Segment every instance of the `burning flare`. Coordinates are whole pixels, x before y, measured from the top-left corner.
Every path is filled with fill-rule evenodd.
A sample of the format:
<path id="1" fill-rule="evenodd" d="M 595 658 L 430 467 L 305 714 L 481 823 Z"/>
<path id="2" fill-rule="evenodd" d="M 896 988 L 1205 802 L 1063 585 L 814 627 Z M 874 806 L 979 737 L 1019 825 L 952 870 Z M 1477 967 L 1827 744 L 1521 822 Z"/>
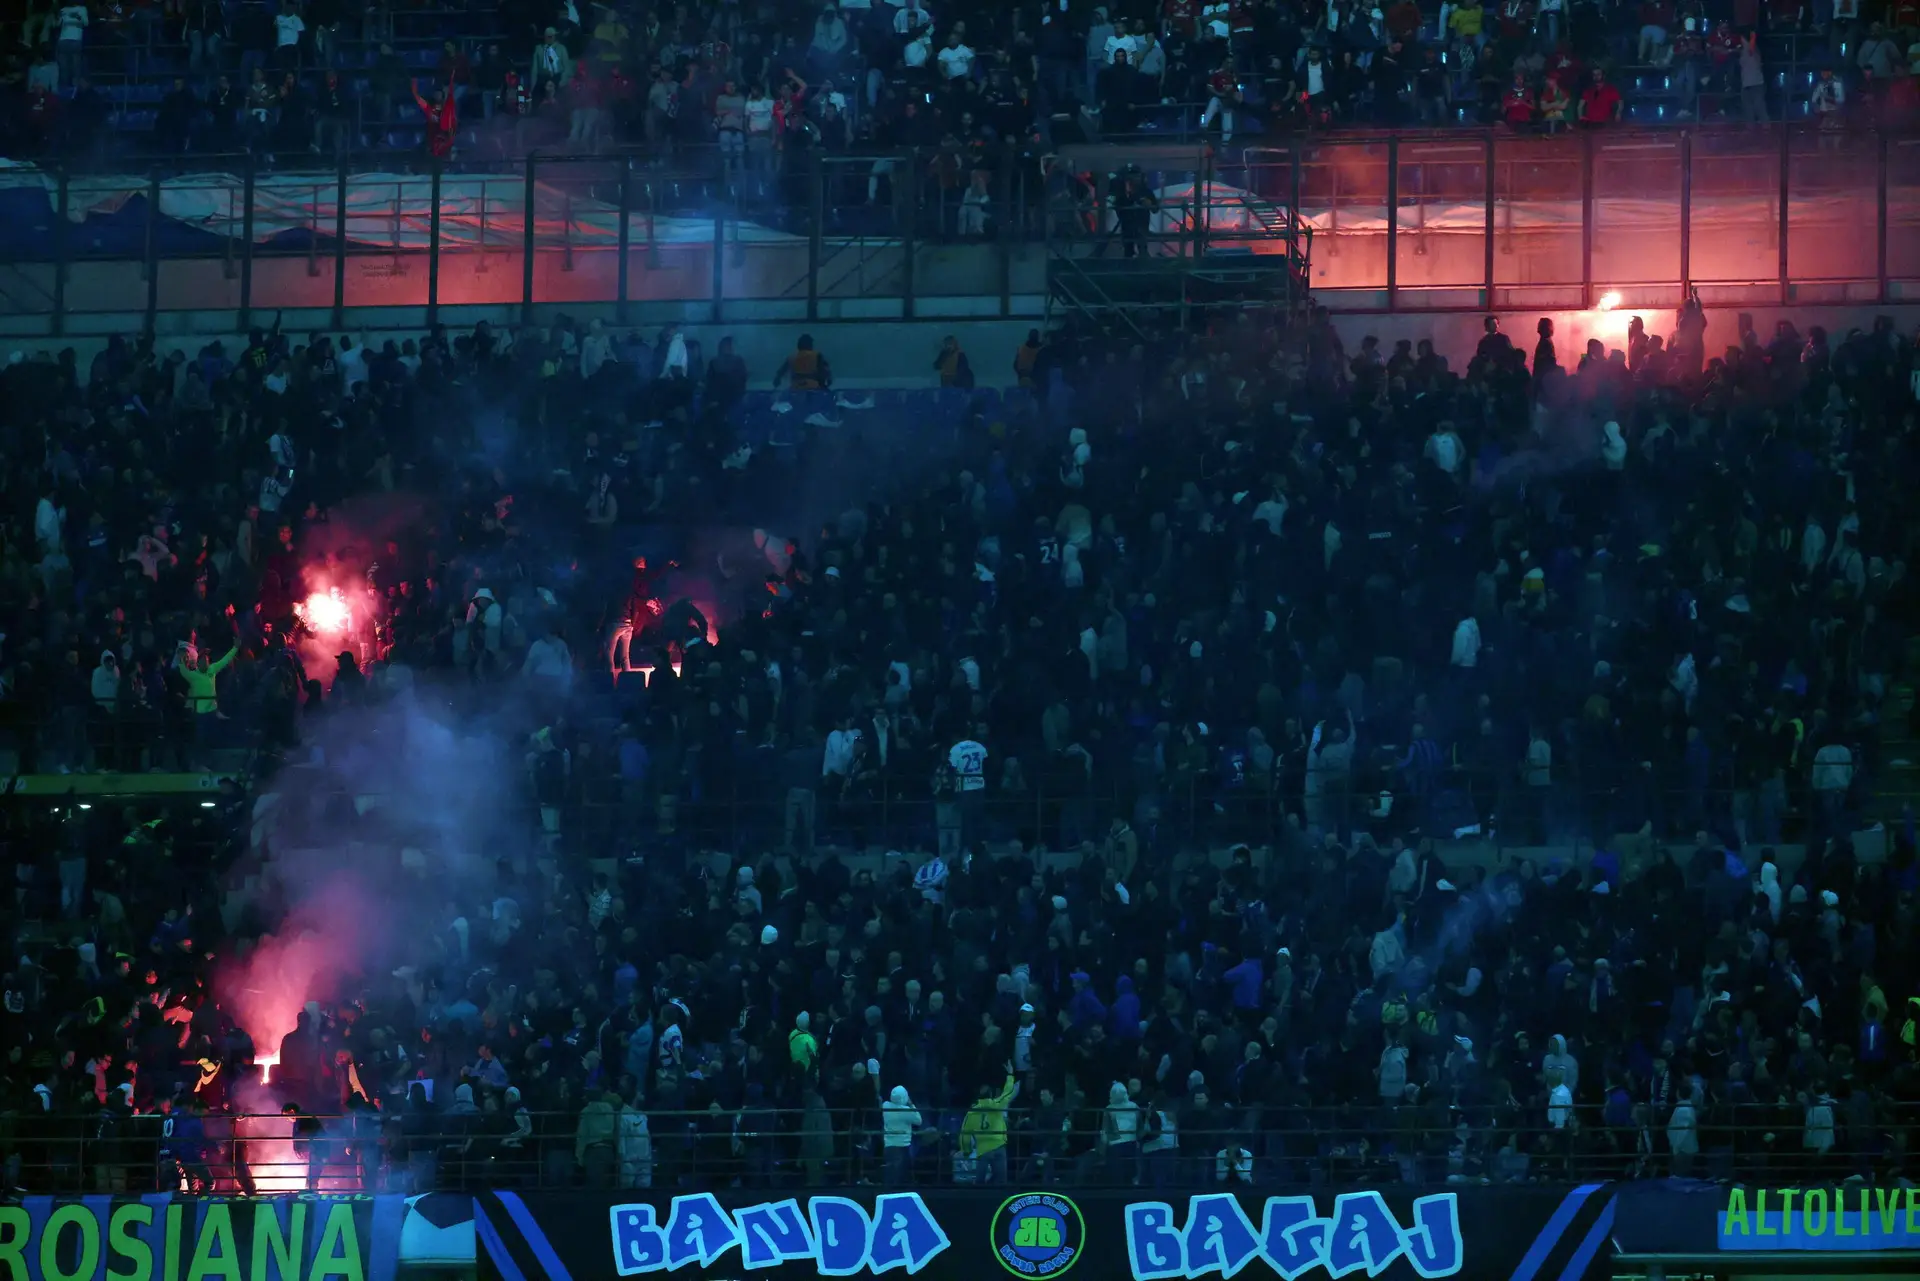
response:
<path id="1" fill-rule="evenodd" d="M 350 606 L 336 587 L 323 592 L 314 592 L 295 606 L 295 616 L 312 631 L 319 634 L 334 635 L 345 633 L 351 625 L 352 615 Z"/>
<path id="2" fill-rule="evenodd" d="M 1618 291 L 1608 291 L 1599 298 L 1596 305 L 1596 310 L 1604 312 L 1613 310 L 1619 306 L 1622 300 L 1621 295 Z"/>

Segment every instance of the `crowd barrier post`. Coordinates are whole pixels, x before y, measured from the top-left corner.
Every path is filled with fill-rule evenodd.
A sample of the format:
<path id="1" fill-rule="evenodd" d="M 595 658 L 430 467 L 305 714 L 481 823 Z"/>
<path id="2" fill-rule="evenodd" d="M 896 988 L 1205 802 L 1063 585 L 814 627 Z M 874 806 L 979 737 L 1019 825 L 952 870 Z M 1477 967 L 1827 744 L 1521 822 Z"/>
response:
<path id="1" fill-rule="evenodd" d="M 1595 135 L 1590 131 L 1580 134 L 1581 194 L 1581 219 L 1580 238 L 1581 268 L 1580 287 L 1581 309 L 1591 309 L 1594 305 L 1593 259 L 1595 224 Z"/>
<path id="2" fill-rule="evenodd" d="M 904 179 L 907 184 L 901 254 L 902 290 L 902 319 L 913 319 L 915 314 L 915 268 L 920 197 L 921 153 L 918 147 L 908 149 L 904 173 L 897 167 L 889 180 L 896 184 Z M 896 187 L 895 194 L 896 208 L 901 204 Z"/>
<path id="3" fill-rule="evenodd" d="M 1489 132 L 1486 138 L 1484 161 L 1484 208 L 1483 213 L 1484 231 L 1483 264 L 1484 286 L 1483 306 L 1490 311 L 1495 304 L 1496 250 L 1496 229 L 1495 224 L 1497 197 L 1496 183 L 1498 144 L 1496 134 Z M 1297 239 L 1290 243 L 1297 247 Z"/>
<path id="4" fill-rule="evenodd" d="M 713 249 L 711 255 L 711 323 L 718 324 L 722 322 L 724 293 L 724 264 L 727 222 L 724 210 L 716 206 L 714 217 Z"/>
<path id="5" fill-rule="evenodd" d="M 56 215 L 54 225 L 54 269 L 51 328 L 54 337 L 64 334 L 66 288 L 68 271 L 69 242 L 70 174 L 63 166 L 57 173 Z"/>
<path id="6" fill-rule="evenodd" d="M 1693 179 L 1693 130 L 1681 130 L 1680 143 L 1679 265 L 1681 302 L 1685 301 L 1691 291 L 1691 234 Z"/>
<path id="7" fill-rule="evenodd" d="M 818 151 L 814 150 L 808 154 L 808 201 L 809 215 L 806 319 L 810 322 L 819 320 L 819 303 L 818 278 L 823 256 L 823 236 L 826 206 L 825 195 L 825 169 Z"/>
<path id="8" fill-rule="evenodd" d="M 243 332 L 251 329 L 252 292 L 254 257 L 254 240 L 256 221 L 257 165 L 254 153 L 249 151 L 245 153 L 243 172 L 243 196 L 240 275 L 240 291 L 237 328 Z"/>
<path id="9" fill-rule="evenodd" d="M 431 159 L 427 299 L 426 319 L 429 330 L 438 323 L 441 239 L 441 205 L 444 165 L 442 158 L 435 157 Z M 484 185 L 481 196 L 484 202 Z"/>
<path id="10" fill-rule="evenodd" d="M 1397 289 L 1397 250 L 1399 210 L 1399 139 L 1397 135 L 1388 138 L 1387 145 L 1385 214 L 1386 212 L 1385 281 L 1386 308 L 1391 312 L 1396 309 Z"/>
<path id="11" fill-rule="evenodd" d="M 629 155 L 621 158 L 617 237 L 617 269 L 616 322 L 622 325 L 629 323 L 629 256 L 631 245 L 630 221 L 632 202 L 632 161 Z"/>
<path id="12" fill-rule="evenodd" d="M 523 274 L 521 307 L 522 325 L 532 325 L 535 278 L 536 222 L 537 213 L 536 190 L 537 156 L 531 151 L 526 158 L 523 174 L 523 213 L 522 256 Z"/>
<path id="13" fill-rule="evenodd" d="M 143 230 L 143 257 L 142 266 L 145 285 L 144 328 L 150 332 L 155 329 L 158 306 L 158 278 L 157 225 L 162 187 L 162 169 L 156 165 L 150 172 L 147 193 L 147 202 Z"/>
<path id="14" fill-rule="evenodd" d="M 337 154 L 335 223 L 333 252 L 334 264 L 333 294 L 331 326 L 336 331 L 345 330 L 345 288 L 347 264 L 348 214 L 350 160 L 348 151 L 342 150 Z"/>
<path id="15" fill-rule="evenodd" d="M 1890 302 L 1890 280 L 1888 243 L 1890 143 L 1886 131 L 1882 128 L 1875 133 L 1876 157 L 1876 242 L 1877 302 L 1884 306 Z"/>
<path id="16" fill-rule="evenodd" d="M 1789 255 L 1791 192 L 1790 183 L 1791 161 L 1791 127 L 1783 119 L 1778 126 L 1778 261 L 1777 265 L 1779 304 L 1784 307 L 1791 302 L 1791 288 L 1789 278 Z"/>

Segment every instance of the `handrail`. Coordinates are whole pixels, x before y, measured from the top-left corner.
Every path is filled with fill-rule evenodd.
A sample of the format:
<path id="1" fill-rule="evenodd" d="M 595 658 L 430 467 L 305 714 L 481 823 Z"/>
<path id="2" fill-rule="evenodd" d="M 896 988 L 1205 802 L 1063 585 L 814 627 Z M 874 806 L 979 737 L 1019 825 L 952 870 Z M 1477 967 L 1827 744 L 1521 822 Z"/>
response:
<path id="1" fill-rule="evenodd" d="M 1845 1172 L 1871 1180 L 1889 1172 L 1890 1136 L 1920 1119 L 1913 1105 L 1893 1105 L 1864 1130 L 1849 1125 L 1842 1107 L 1784 1118 L 1759 1104 L 1702 1107 L 1691 1126 L 1639 1102 L 1614 1111 L 1588 1102 L 1551 1115 L 1543 1099 L 1535 1106 L 1434 1111 L 1426 1104 L 1244 1107 L 1237 1126 L 1195 1119 L 1180 1103 L 1154 1101 L 1114 1120 L 1107 1110 L 1008 1108 L 1005 1129 L 966 1121 L 966 1109 L 915 1109 L 919 1124 L 899 1126 L 895 1138 L 912 1137 L 905 1176 L 918 1185 L 963 1185 L 1023 1178 L 1080 1187 L 1179 1186 L 1211 1182 L 1221 1153 L 1243 1153 L 1256 1184 L 1271 1186 L 1346 1181 L 1411 1184 L 1605 1179 L 1673 1175 L 1788 1183 Z M 380 1112 L 309 1118 L 298 1135 L 289 1116 L 208 1113 L 196 1138 L 176 1111 L 170 1136 L 158 1114 L 13 1117 L 18 1186 L 30 1192 L 170 1190 L 229 1193 L 423 1191 L 478 1188 L 545 1189 L 622 1186 L 725 1187 L 743 1179 L 764 1187 L 903 1177 L 882 1160 L 888 1126 L 879 1106 L 853 1110 L 751 1108 L 680 1112 L 597 1105 L 585 1112 L 509 1112 L 488 1096 L 481 1111 Z"/>

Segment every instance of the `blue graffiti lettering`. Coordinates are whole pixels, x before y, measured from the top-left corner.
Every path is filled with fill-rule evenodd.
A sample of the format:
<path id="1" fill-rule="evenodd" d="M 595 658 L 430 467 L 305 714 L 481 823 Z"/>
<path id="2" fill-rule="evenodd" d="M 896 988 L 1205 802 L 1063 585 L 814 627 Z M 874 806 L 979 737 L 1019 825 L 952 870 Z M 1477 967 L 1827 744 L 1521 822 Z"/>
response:
<path id="1" fill-rule="evenodd" d="M 1335 1278 L 1362 1272 L 1375 1278 L 1402 1257 L 1422 1279 L 1453 1277 L 1463 1271 L 1465 1256 L 1455 1193 L 1419 1197 L 1412 1205 L 1412 1226 L 1403 1225 L 1378 1192 L 1364 1191 L 1337 1195 L 1330 1214 L 1321 1216 L 1312 1197 L 1272 1197 L 1265 1202 L 1258 1231 L 1237 1198 L 1223 1193 L 1190 1197 L 1183 1221 L 1166 1202 L 1141 1202 L 1127 1205 L 1124 1217 L 1129 1262 L 1134 1281 L 1194 1281 L 1214 1275 L 1228 1281 L 1257 1258 L 1264 1260 L 1283 1281 L 1297 1281 L 1318 1269 Z"/>
<path id="2" fill-rule="evenodd" d="M 665 1236 L 656 1225 L 654 1207 L 648 1203 L 615 1205 L 610 1212 L 612 1244 L 617 1274 L 623 1277 L 662 1270 L 667 1266 Z"/>
<path id="3" fill-rule="evenodd" d="M 678 1268 L 697 1260 L 705 1268 L 740 1243 L 740 1235 L 732 1221 L 711 1193 L 700 1193 L 674 1197 L 670 1219 L 666 1228 L 668 1268 Z"/>
<path id="4" fill-rule="evenodd" d="M 853 1201 L 838 1197 L 814 1197 L 809 1206 L 816 1241 L 818 1267 L 821 1274 L 829 1276 L 849 1276 L 863 1269 L 871 1236 L 871 1221 L 865 1210 Z"/>
<path id="5" fill-rule="evenodd" d="M 1329 1240 L 1326 1266 L 1331 1276 L 1340 1277 L 1365 1268 L 1370 1276 L 1378 1276 L 1404 1249 L 1402 1230 L 1378 1191 L 1341 1194 L 1336 1199 L 1333 1217 L 1335 1224 Z"/>
<path id="6" fill-rule="evenodd" d="M 1135 1281 L 1164 1281 L 1185 1276 L 1184 1252 L 1181 1236 L 1175 1227 L 1173 1206 L 1163 1202 L 1131 1203 L 1125 1211 L 1125 1227 L 1129 1257 Z"/>
<path id="7" fill-rule="evenodd" d="M 868 1265 L 876 1275 L 896 1268 L 914 1274 L 950 1245 L 948 1238 L 917 1194 L 884 1194 L 875 1203 L 873 1240 L 868 1252 Z"/>
<path id="8" fill-rule="evenodd" d="M 1309 1196 L 1271 1197 L 1265 1205 L 1261 1238 L 1261 1254 L 1284 1281 L 1293 1281 L 1323 1265 L 1326 1255 L 1328 1221 L 1318 1217 L 1313 1198 Z"/>
<path id="9" fill-rule="evenodd" d="M 1193 1197 L 1190 1203 L 1188 1223 L 1183 1237 L 1186 1263 L 1185 1276 L 1190 1280 L 1215 1273 L 1228 1280 L 1258 1255 L 1260 1240 L 1236 1198 L 1228 1193 Z"/>
<path id="10" fill-rule="evenodd" d="M 749 1206 L 737 1212 L 734 1218 L 742 1239 L 742 1263 L 750 1269 L 768 1268 L 787 1261 L 807 1261 L 815 1258 L 815 1249 L 807 1221 L 797 1201 L 790 1198 L 779 1202 Z"/>
<path id="11" fill-rule="evenodd" d="M 1411 1265 L 1422 1278 L 1442 1278 L 1454 1275 L 1461 1270 L 1463 1258 L 1462 1240 L 1459 1226 L 1457 1197 L 1452 1194 L 1437 1194 L 1418 1198 L 1414 1204 L 1415 1227 L 1405 1234 L 1406 1255 Z"/>
<path id="12" fill-rule="evenodd" d="M 878 1274 L 897 1269 L 914 1275 L 951 1245 L 947 1235 L 918 1194 L 895 1193 L 878 1196 L 871 1217 L 861 1205 L 844 1197 L 815 1197 L 804 1207 L 795 1199 L 746 1205 L 729 1213 L 710 1193 L 674 1197 L 663 1226 L 653 1203 L 626 1203 L 610 1208 L 610 1233 L 616 1273 L 623 1277 L 692 1267 L 708 1268 L 737 1247 L 743 1268 L 761 1270 L 787 1263 L 809 1263 L 820 1276 Z"/>

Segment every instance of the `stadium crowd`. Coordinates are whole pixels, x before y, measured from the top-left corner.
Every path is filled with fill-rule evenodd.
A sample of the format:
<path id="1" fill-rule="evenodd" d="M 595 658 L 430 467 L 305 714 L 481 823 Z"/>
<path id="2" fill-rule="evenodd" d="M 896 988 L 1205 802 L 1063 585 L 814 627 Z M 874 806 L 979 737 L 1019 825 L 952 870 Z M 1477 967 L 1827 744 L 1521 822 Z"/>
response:
<path id="1" fill-rule="evenodd" d="M 1761 333 L 1694 303 L 1581 353 L 1488 329 L 1472 353 L 1342 341 L 1325 314 L 1223 314 L 1135 345 L 1076 328 L 1032 336 L 1008 371 L 975 370 L 947 343 L 928 374 L 962 410 L 948 436 L 889 434 L 868 396 L 832 388 L 831 341 L 805 339 L 775 375 L 796 430 L 784 446 L 749 438 L 743 416 L 769 374 L 667 328 L 655 341 L 572 322 L 391 341 L 257 329 L 240 351 L 115 340 L 84 365 L 70 352 L 13 355 L 0 373 L 6 497 L 0 558 L 0 708 L 23 775 L 213 768 L 229 781 L 207 805 L 19 803 L 4 810 L 11 864 L 0 1142 L 14 1187 L 247 1186 L 228 1104 L 268 1051 L 311 1184 L 422 1189 L 487 1181 L 675 1186 L 872 1180 L 1303 1181 L 1329 1170 L 1410 1182 L 1669 1172 L 1886 1177 L 1905 1171 L 1920 1094 L 1914 824 L 1892 817 L 1885 859 L 1855 854 L 1885 736 L 1899 736 L 1916 600 L 1903 492 L 1920 464 L 1915 342 L 1893 329 Z M 525 759 L 496 859 L 370 972 L 346 959 L 279 1047 L 253 1045 L 215 975 L 285 912 L 253 800 L 310 759 L 334 719 L 423 707 Z M 345 582 L 380 620 L 329 664 L 315 663 L 299 604 L 318 586 Z M 333 815 L 340 848 L 379 843 L 365 809 Z M 376 847 L 391 881 L 452 854 Z M 711 536 L 716 511 L 754 535 Z"/>
<path id="2" fill-rule="evenodd" d="M 846 0 L 842 3 L 551 4 L 522 0 L 425 8 L 317 0 L 171 0 L 125 4 L 34 0 L 10 27 L 0 94 L 0 141 L 6 153 L 108 164 L 115 155 L 252 151 L 283 166 L 351 150 L 420 150 L 479 164 L 538 146 L 575 152 L 643 143 L 661 160 L 766 172 L 802 163 L 807 154 L 923 148 L 973 156 L 1138 132 L 1217 132 L 1222 141 L 1311 126 L 1473 123 L 1546 130 L 1628 121 L 1799 118 L 1905 127 L 1920 118 L 1920 9 L 1911 1 L 1539 0 L 1311 4 L 1296 0 L 1112 0 L 1107 4 L 987 4 L 958 0 Z"/>

